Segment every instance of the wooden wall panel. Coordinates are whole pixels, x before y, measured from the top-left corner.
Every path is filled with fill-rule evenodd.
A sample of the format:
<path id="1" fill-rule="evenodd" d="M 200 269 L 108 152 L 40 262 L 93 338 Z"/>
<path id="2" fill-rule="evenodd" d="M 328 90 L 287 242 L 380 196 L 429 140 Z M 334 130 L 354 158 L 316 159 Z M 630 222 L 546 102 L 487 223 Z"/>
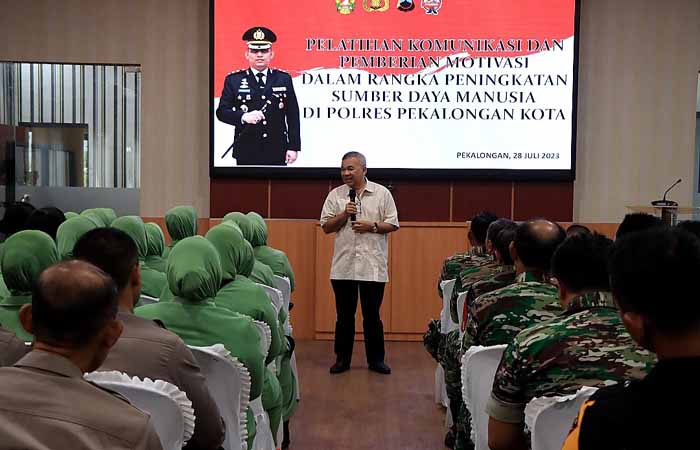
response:
<path id="1" fill-rule="evenodd" d="M 566 222 L 571 221 L 573 217 L 573 182 L 516 182 L 514 188 L 514 207 L 513 216 L 514 220 L 525 220 L 537 217 L 543 217 L 550 220 Z"/>
<path id="2" fill-rule="evenodd" d="M 385 186 L 392 187 L 391 192 L 397 206 L 400 221 L 446 222 L 450 221 L 450 186 L 449 182 L 398 181 L 391 183 L 384 181 L 376 181 Z"/>
<path id="3" fill-rule="evenodd" d="M 272 180 L 270 187 L 270 206 L 269 217 L 274 218 L 297 219 L 313 219 L 317 220 L 320 216 L 323 204 L 330 190 L 330 182 L 326 180 Z"/>
<path id="4" fill-rule="evenodd" d="M 477 213 L 483 211 L 491 211 L 499 217 L 503 217 L 510 218 L 512 213 L 512 182 L 476 182 L 461 181 L 453 183 L 453 210 L 451 222 L 460 222 L 467 221 Z"/>
<path id="5" fill-rule="evenodd" d="M 243 212 L 256 211 L 264 217 L 269 217 L 269 212 L 268 205 L 269 197 L 268 180 L 236 179 L 211 179 L 211 188 L 210 192 L 211 206 L 211 217 L 221 218 L 230 211 L 239 211 Z"/>

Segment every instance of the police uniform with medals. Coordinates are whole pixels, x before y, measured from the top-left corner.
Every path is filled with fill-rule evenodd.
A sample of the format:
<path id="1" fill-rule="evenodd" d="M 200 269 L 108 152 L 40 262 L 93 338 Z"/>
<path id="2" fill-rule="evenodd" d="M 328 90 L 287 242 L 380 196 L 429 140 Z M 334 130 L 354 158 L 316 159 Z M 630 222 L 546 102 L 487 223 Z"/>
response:
<path id="1" fill-rule="evenodd" d="M 224 87 L 216 113 L 218 119 L 236 127 L 232 149 L 238 165 L 285 165 L 286 151 L 300 151 L 300 132 L 299 109 L 291 77 L 287 72 L 267 67 L 261 74 L 251 68 L 230 73 L 225 79 Z M 243 38 L 248 44 L 249 51 L 271 49 L 271 44 L 276 41 L 276 35 L 270 30 L 263 27 L 254 27 L 244 33 Z M 246 112 L 261 111 L 264 115 L 264 119 L 257 123 L 244 123 L 242 118 Z"/>

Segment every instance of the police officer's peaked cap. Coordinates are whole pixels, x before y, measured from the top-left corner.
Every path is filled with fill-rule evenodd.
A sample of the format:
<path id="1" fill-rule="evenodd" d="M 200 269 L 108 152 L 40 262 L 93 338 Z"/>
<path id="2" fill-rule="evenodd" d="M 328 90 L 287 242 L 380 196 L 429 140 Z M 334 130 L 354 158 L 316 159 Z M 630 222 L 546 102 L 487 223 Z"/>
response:
<path id="1" fill-rule="evenodd" d="M 246 41 L 249 49 L 266 49 L 271 48 L 271 44 L 275 42 L 277 39 L 276 35 L 269 28 L 258 26 L 249 29 L 243 34 L 242 39 Z"/>

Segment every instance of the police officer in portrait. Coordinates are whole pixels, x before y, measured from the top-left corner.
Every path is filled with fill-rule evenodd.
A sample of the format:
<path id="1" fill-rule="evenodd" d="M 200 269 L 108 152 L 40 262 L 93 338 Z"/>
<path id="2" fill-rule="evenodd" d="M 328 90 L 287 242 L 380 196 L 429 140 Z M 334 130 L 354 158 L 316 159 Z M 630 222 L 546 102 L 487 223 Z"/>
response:
<path id="1" fill-rule="evenodd" d="M 244 33 L 242 39 L 248 43 L 245 56 L 249 64 L 249 68 L 230 73 L 225 80 L 223 90 L 216 113 L 218 120 L 236 127 L 234 141 L 230 149 L 237 161 L 237 165 L 285 165 L 294 163 L 300 148 L 300 128 L 299 109 L 291 77 L 287 72 L 268 67 L 274 55 L 272 44 L 278 39 L 272 31 L 264 27 L 253 27 Z"/>

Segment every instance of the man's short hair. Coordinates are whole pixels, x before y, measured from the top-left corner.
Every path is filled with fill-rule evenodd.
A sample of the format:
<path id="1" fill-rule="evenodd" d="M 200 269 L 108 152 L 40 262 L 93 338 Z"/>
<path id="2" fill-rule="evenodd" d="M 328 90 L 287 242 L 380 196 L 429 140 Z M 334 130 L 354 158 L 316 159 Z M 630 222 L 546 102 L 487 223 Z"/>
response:
<path id="1" fill-rule="evenodd" d="M 498 217 L 494 214 L 490 212 L 485 211 L 477 214 L 471 219 L 470 224 L 470 230 L 476 241 L 480 244 L 485 244 L 487 236 L 487 232 L 491 224 L 498 220 Z"/>
<path id="2" fill-rule="evenodd" d="M 60 209 L 53 207 L 45 207 L 33 211 L 28 217 L 25 225 L 25 229 L 36 230 L 43 231 L 52 237 L 55 242 L 58 227 L 66 220 L 64 214 Z"/>
<path id="3" fill-rule="evenodd" d="M 632 213 L 626 215 L 618 228 L 616 232 L 616 240 L 627 234 L 641 231 L 658 226 L 664 225 L 660 218 L 646 213 Z"/>
<path id="4" fill-rule="evenodd" d="M 112 228 L 97 228 L 87 232 L 76 242 L 73 252 L 74 258 L 85 260 L 101 269 L 113 278 L 119 290 L 123 289 L 129 281 L 134 266 L 138 264 L 138 252 L 136 244 L 128 234 L 118 229 Z"/>
<path id="5" fill-rule="evenodd" d="M 514 241 L 516 234 L 517 226 L 514 222 L 501 229 L 492 241 L 495 249 L 497 250 L 504 265 L 513 265 L 514 262 L 510 253 L 509 248 L 510 244 Z"/>
<path id="6" fill-rule="evenodd" d="M 677 227 L 686 231 L 690 233 L 699 238 L 700 238 L 700 221 L 694 220 L 687 220 L 681 222 L 677 224 Z"/>
<path id="7" fill-rule="evenodd" d="M 591 230 L 587 227 L 583 225 L 574 223 L 569 226 L 566 231 L 568 237 L 569 236 L 577 234 L 590 234 Z"/>
<path id="8" fill-rule="evenodd" d="M 367 167 L 366 160 L 365 156 L 361 153 L 356 151 L 351 151 L 344 154 L 341 160 L 342 161 L 353 157 L 358 159 L 363 167 L 365 168 Z"/>
<path id="9" fill-rule="evenodd" d="M 642 315 L 662 333 L 679 334 L 695 329 L 700 325 L 700 302 L 696 297 L 698 288 L 697 279 L 700 269 L 700 241 L 693 235 L 681 229 L 668 227 L 657 227 L 648 230 L 629 234 L 615 242 L 609 263 L 612 292 L 622 310 L 636 312 Z"/>
<path id="10" fill-rule="evenodd" d="M 0 221 L 0 232 L 4 234 L 6 238 L 15 233 L 25 229 L 26 222 L 31 213 L 35 211 L 35 207 L 29 203 L 23 202 L 13 202 L 6 206 L 3 218 Z"/>
<path id="11" fill-rule="evenodd" d="M 551 274 L 569 291 L 575 293 L 594 290 L 599 291 L 609 291 L 609 276 L 607 268 L 607 263 L 612 249 L 613 241 L 605 236 L 597 233 L 581 233 L 569 236 L 564 241 L 554 252 L 551 262 Z"/>
<path id="12" fill-rule="evenodd" d="M 35 338 L 39 341 L 71 348 L 82 348 L 89 344 L 109 322 L 115 318 L 118 310 L 117 289 L 113 279 L 100 269 L 86 261 L 72 260 L 59 263 L 44 270 L 36 283 L 32 297 L 32 325 Z"/>
<path id="13" fill-rule="evenodd" d="M 557 247 L 563 242 L 566 237 L 565 231 L 559 224 L 543 220 L 534 220 L 522 223 L 517 227 L 514 243 L 518 256 L 525 267 L 541 270 L 547 272 L 549 271 L 551 258 Z M 541 229 L 541 224 L 550 224 L 554 227 L 550 229 Z"/>
<path id="14" fill-rule="evenodd" d="M 485 240 L 487 241 L 490 240 L 495 244 L 495 240 L 498 234 L 503 229 L 516 226 L 516 223 L 510 219 L 500 218 L 490 223 L 487 229 Z"/>

